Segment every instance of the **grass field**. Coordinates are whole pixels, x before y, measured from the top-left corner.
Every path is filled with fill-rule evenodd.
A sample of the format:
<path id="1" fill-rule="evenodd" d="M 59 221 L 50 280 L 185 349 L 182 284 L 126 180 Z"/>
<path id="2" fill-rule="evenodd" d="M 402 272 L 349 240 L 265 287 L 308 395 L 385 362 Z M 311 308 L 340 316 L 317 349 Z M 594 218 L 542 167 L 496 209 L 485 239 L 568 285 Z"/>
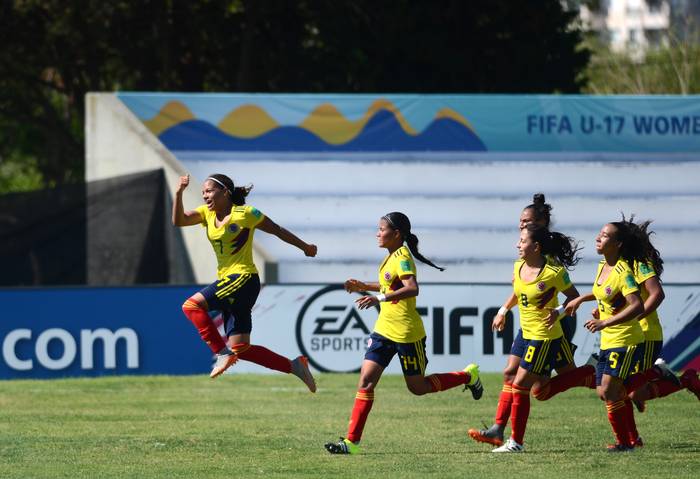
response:
<path id="1" fill-rule="evenodd" d="M 329 456 L 322 444 L 345 434 L 357 379 L 356 375 L 319 375 L 319 392 L 313 396 L 292 376 L 233 374 L 211 381 L 208 376 L 160 377 L 114 377 L 44 381 L 0 381 L 0 478 L 82 477 L 91 478 L 156 477 L 160 478 L 239 477 L 405 478 L 446 477 L 541 478 L 700 478 L 700 402 L 686 391 L 649 403 L 647 413 L 637 415 L 639 429 L 646 443 L 644 448 L 628 454 L 608 454 L 602 450 L 612 436 L 603 405 L 590 390 L 572 390 L 546 403 L 533 402 L 526 439 L 527 453 L 518 455 L 491 455 L 489 446 L 472 442 L 466 435 L 466 429 L 491 422 L 500 386 L 500 374 L 484 375 L 486 394 L 477 403 L 459 389 L 417 398 L 408 393 L 400 376 L 384 376 L 376 393 L 376 401 L 366 427 L 361 456 Z"/>

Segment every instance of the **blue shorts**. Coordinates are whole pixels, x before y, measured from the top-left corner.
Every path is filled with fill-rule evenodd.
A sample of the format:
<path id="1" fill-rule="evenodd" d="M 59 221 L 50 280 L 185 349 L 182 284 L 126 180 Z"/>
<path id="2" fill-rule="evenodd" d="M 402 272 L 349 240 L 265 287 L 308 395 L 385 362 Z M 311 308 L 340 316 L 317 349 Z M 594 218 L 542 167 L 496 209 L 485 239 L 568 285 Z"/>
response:
<path id="1" fill-rule="evenodd" d="M 233 274 L 209 285 L 200 291 L 205 298 L 210 311 L 220 311 L 224 322 L 224 329 L 227 337 L 236 334 L 249 334 L 252 330 L 252 310 L 260 291 L 260 283 L 258 274 L 244 273 L 242 274 Z"/>
<path id="2" fill-rule="evenodd" d="M 634 372 L 643 372 L 653 367 L 655 362 L 660 356 L 663 345 L 663 341 L 646 340 L 644 344 L 644 352 L 636 366 Z"/>
<path id="3" fill-rule="evenodd" d="M 618 378 L 625 381 L 633 372 L 637 362 L 643 357 L 644 349 L 644 342 L 637 345 L 599 350 L 599 360 L 596 367 L 596 384 L 600 387 L 603 375 L 607 375 Z"/>
<path id="4" fill-rule="evenodd" d="M 560 348 L 562 338 L 550 339 L 538 340 L 534 339 L 528 340 L 524 340 L 525 346 L 525 352 L 520 361 L 520 367 L 533 374 L 541 376 L 549 376 L 553 367 L 554 360 Z"/>
<path id="5" fill-rule="evenodd" d="M 574 364 L 573 355 L 577 347 L 577 346 L 567 340 L 565 336 L 561 338 L 561 343 L 552 362 L 552 368 L 550 368 L 550 374 L 552 369 L 558 369 L 569 364 Z M 524 357 L 527 345 L 527 340 L 524 340 L 522 334 L 522 329 L 519 329 L 511 348 L 510 354 L 517 357 L 522 358 Z"/>
<path id="6" fill-rule="evenodd" d="M 402 371 L 405 376 L 411 376 L 424 375 L 428 361 L 426 354 L 426 339 L 425 337 L 418 341 L 411 343 L 401 343 L 395 342 L 377 333 L 373 332 L 370 336 L 368 343 L 368 347 L 364 357 L 366 360 L 370 360 L 380 365 L 384 368 L 388 366 L 395 354 L 398 354 L 400 360 Z"/>

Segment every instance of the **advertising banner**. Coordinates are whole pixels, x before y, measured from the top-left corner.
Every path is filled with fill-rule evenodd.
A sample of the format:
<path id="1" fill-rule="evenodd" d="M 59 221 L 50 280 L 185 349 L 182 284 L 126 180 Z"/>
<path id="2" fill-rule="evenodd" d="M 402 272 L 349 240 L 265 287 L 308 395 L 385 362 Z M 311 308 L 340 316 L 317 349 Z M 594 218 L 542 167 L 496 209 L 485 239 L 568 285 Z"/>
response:
<path id="1" fill-rule="evenodd" d="M 116 95 L 167 148 L 181 158 L 181 152 L 227 152 L 245 152 L 247 160 L 254 160 L 252 153 L 323 153 L 326 160 L 329 153 L 370 155 L 374 153 L 438 152 L 601 153 L 637 152 L 697 153 L 700 142 L 700 96 L 500 95 L 260 94 L 221 94 L 133 93 L 123 92 Z"/>
<path id="2" fill-rule="evenodd" d="M 0 378 L 43 378 L 124 374 L 206 374 L 212 365 L 211 353 L 180 309 L 182 304 L 199 286 L 184 287 L 37 289 L 0 291 L 0 298 L 5 306 L 0 323 L 0 340 L 2 347 Z M 302 353 L 307 356 L 314 370 L 326 372 L 357 372 L 378 313 L 376 309 L 360 310 L 353 305 L 361 294 L 344 292 L 341 285 L 276 285 L 263 287 L 253 313 L 252 343 L 261 344 L 291 359 Z M 477 362 L 486 373 L 502 371 L 518 326 L 516 307 L 503 332 L 493 333 L 490 327 L 493 317 L 512 290 L 510 285 L 477 284 L 422 284 L 417 304 L 427 335 L 428 372 L 461 370 L 471 362 Z M 676 370 L 700 366 L 700 285 L 665 285 L 666 299 L 660 308 L 665 340 L 664 359 Z M 587 303 L 580 309 L 573 342 L 578 345 L 575 356 L 576 363 L 582 363 L 599 347 L 599 337 L 581 327 L 595 303 Z M 231 369 L 231 374 L 270 371 L 246 361 L 240 361 Z M 393 361 L 386 372 L 401 373 L 398 361 Z M 580 285 L 583 293 L 588 286 Z M 211 314 L 220 322 L 216 312 Z"/>

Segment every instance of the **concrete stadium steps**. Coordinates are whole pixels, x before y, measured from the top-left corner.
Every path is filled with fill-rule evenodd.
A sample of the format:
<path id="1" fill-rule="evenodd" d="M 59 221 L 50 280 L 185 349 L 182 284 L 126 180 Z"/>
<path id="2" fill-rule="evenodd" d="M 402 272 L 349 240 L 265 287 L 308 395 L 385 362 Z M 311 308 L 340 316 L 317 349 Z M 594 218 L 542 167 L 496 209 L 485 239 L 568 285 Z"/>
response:
<path id="1" fill-rule="evenodd" d="M 310 282 L 333 283 L 341 283 L 349 278 L 371 281 L 376 281 L 378 268 L 382 255 L 370 258 L 375 261 L 344 262 L 313 259 L 284 260 L 279 263 L 279 281 L 289 283 Z M 420 282 L 463 282 L 508 283 L 511 279 L 513 267 L 513 260 L 475 260 L 459 262 L 442 262 L 433 257 L 434 262 L 446 269 L 443 273 L 417 261 L 418 274 Z M 700 269 L 700 259 L 691 261 L 666 261 L 662 278 L 665 283 L 697 282 L 697 273 Z M 594 279 L 598 262 L 583 259 L 570 274 L 573 282 L 579 285 L 590 285 Z"/>
<path id="2" fill-rule="evenodd" d="M 416 231 L 427 228 L 502 228 L 517 227 L 519 216 L 523 207 L 532 202 L 532 193 L 512 197 L 463 195 L 427 196 L 416 194 L 397 194 L 390 197 L 377 195 L 352 195 L 342 192 L 335 195 L 275 195 L 260 193 L 254 190 L 249 199 L 252 204 L 275 220 L 284 221 L 284 225 L 290 228 L 314 226 L 322 228 L 359 228 L 374 227 L 382 215 L 397 210 L 408 214 Z M 564 233 L 582 227 L 598 229 L 607 222 L 619 220 L 623 211 L 628 218 L 633 212 L 638 220 L 653 219 L 652 229 L 685 228 L 700 228 L 700 192 L 696 195 L 653 195 L 621 197 L 589 197 L 578 195 L 553 194 L 547 196 L 547 202 L 553 205 L 553 229 Z"/>
<path id="3" fill-rule="evenodd" d="M 426 266 L 419 266 L 422 281 L 462 282 L 466 281 L 501 282 L 510 280 L 518 235 L 517 224 L 522 208 L 531 202 L 533 193 L 543 191 L 553 208 L 553 229 L 574 237 L 584 244 L 583 259 L 571 275 L 576 282 L 591 282 L 599 259 L 594 249 L 594 239 L 603 224 L 634 213 L 638 220 L 654 219 L 655 243 L 666 261 L 665 282 L 700 282 L 700 161 L 660 158 L 650 155 L 620 155 L 620 161 L 603 160 L 594 154 L 558 156 L 518 155 L 515 162 L 506 153 L 495 160 L 474 154 L 465 157 L 446 154 L 440 161 L 423 162 L 419 156 L 380 155 L 368 162 L 367 157 L 348 155 L 325 158 L 322 154 L 284 158 L 273 161 L 252 153 L 230 163 L 231 157 L 219 162 L 218 157 L 186 158 L 196 177 L 219 171 L 231 175 L 237 184 L 255 184 L 248 202 L 320 249 L 316 259 L 305 259 L 298 250 L 260 232 L 255 241 L 278 265 L 278 279 L 283 282 L 339 282 L 350 276 L 372 279 L 383 256 L 375 241 L 376 224 L 381 216 L 391 211 L 403 211 L 411 218 L 414 232 L 419 236 L 422 253 L 449 269 L 443 273 Z"/>
<path id="4" fill-rule="evenodd" d="M 493 282 L 509 280 L 513 261 L 517 256 L 516 244 L 518 236 L 517 229 L 431 228 L 414 229 L 420 240 L 419 249 L 424 255 L 438 264 L 449 266 L 446 273 L 429 274 L 426 278 L 432 281 L 478 281 L 468 277 L 478 268 L 479 281 Z M 262 232 L 257 232 L 256 239 L 279 263 L 280 281 L 307 281 L 310 276 L 322 281 L 338 281 L 337 272 L 347 267 L 354 271 L 370 271 L 373 278 L 385 251 L 377 246 L 374 228 L 303 228 L 294 230 L 299 236 L 318 245 L 320 254 L 314 259 L 305 259 L 300 251 Z M 666 266 L 664 279 L 671 282 L 690 281 L 698 276 L 700 269 L 700 252 L 694 247 L 700 234 L 700 229 L 657 229 L 656 245 L 662 251 Z M 595 273 L 595 266 L 600 258 L 595 251 L 593 242 L 599 228 L 591 229 L 574 229 L 566 233 L 582 239 L 582 258 L 576 269 L 575 277 L 584 282 Z M 299 276 L 294 275 L 302 269 L 315 270 Z M 579 275 L 582 267 L 589 272 Z"/>
<path id="5" fill-rule="evenodd" d="M 531 199 L 533 192 L 543 191 L 553 198 L 557 195 L 580 195 L 588 198 L 684 195 L 699 195 L 700 161 L 641 161 L 642 154 L 636 155 L 626 161 L 596 161 L 595 155 L 587 155 L 584 162 L 558 158 L 542 162 L 539 154 L 531 161 L 483 160 L 477 155 L 471 155 L 468 161 L 443 161 L 421 162 L 418 158 L 405 158 L 398 155 L 394 161 L 383 161 L 379 155 L 377 161 L 355 160 L 340 161 L 319 156 L 317 161 L 292 160 L 268 161 L 261 159 L 249 160 L 255 154 L 245 154 L 239 162 L 227 154 L 224 160 L 217 160 L 216 156 L 201 159 L 178 153 L 179 158 L 184 159 L 197 179 L 202 180 L 210 173 L 221 172 L 229 175 L 240 185 L 252 183 L 256 186 L 253 194 L 285 194 L 302 196 L 343 195 L 388 195 L 447 196 L 457 195 L 524 197 Z"/>

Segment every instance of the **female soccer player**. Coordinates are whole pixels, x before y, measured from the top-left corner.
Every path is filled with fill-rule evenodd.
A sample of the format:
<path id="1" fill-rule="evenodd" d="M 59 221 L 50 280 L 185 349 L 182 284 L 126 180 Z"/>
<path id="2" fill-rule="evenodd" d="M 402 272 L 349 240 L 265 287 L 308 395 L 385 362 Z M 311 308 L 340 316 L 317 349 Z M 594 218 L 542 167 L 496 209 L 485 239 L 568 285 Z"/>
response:
<path id="1" fill-rule="evenodd" d="M 476 364 L 470 364 L 462 371 L 424 376 L 428 361 L 426 354 L 426 335 L 421 318 L 416 310 L 416 299 L 419 289 L 413 256 L 424 263 L 442 270 L 418 252 L 418 239 L 411 231 L 411 225 L 407 216 L 399 212 L 392 212 L 382 217 L 379 222 L 377 236 L 379 247 L 387 249 L 388 255 L 379 267 L 379 282 L 367 283 L 352 279 L 345 281 L 345 289 L 349 292 L 373 291 L 381 293 L 376 295 L 366 295 L 355 301 L 359 308 L 364 309 L 380 305 L 380 313 L 373 332 L 370 337 L 361 370 L 358 388 L 346 438 L 341 437 L 339 442 L 324 444 L 330 454 L 356 454 L 360 452 L 359 444 L 366 421 L 374 401 L 374 392 L 383 372 L 397 353 L 408 390 L 415 395 L 422 395 L 446 390 L 461 385 L 470 389 L 473 397 L 478 400 L 484 392 Z"/>
<path id="2" fill-rule="evenodd" d="M 605 401 L 609 420 L 617 442 L 607 448 L 611 453 L 634 450 L 634 442 L 637 436 L 632 405 L 627 395 L 630 390 L 629 380 L 636 363 L 644 356 L 644 334 L 637 318 L 645 310 L 631 266 L 636 262 L 647 263 L 651 255 L 645 246 L 649 244 L 642 230 L 624 219 L 604 225 L 596 238 L 596 251 L 605 257 L 599 264 L 592 292 L 571 301 L 565 310 L 572 315 L 584 301 L 598 300 L 598 317 L 588 320 L 584 326 L 591 332 L 601 331 L 601 343 L 596 371 L 597 392 L 601 400 Z"/>
<path id="3" fill-rule="evenodd" d="M 563 332 L 561 346 L 553 365 L 558 375 L 552 380 L 538 380 L 532 387 L 534 397 L 539 400 L 547 400 L 561 392 L 577 386 L 595 388 L 595 369 L 588 365 L 577 368 L 572 357 L 576 347 L 571 341 L 574 335 L 575 321 L 573 317 L 563 316 L 560 321 Z M 474 440 L 498 446 L 503 445 L 505 428 L 510 417 L 513 401 L 513 382 L 524 352 L 523 345 L 522 329 L 519 329 L 511 349 L 507 364 L 503 372 L 503 387 L 499 397 L 494 424 L 486 429 L 469 429 L 468 434 Z M 530 223 L 550 228 L 552 206 L 545 202 L 544 194 L 538 193 L 533 196 L 533 203 L 525 207 L 520 216 L 519 224 L 521 231 Z M 493 331 L 503 331 L 508 311 L 519 302 L 513 292 L 493 319 L 492 326 Z M 555 267 L 560 266 L 555 258 L 549 257 L 548 262 Z"/>
<path id="4" fill-rule="evenodd" d="M 244 205 L 249 188 L 235 187 L 233 181 L 223 174 L 213 174 L 204 181 L 202 193 L 204 204 L 191 211 L 184 211 L 182 194 L 189 184 L 189 175 L 180 177 L 173 204 L 172 221 L 175 226 L 203 225 L 218 261 L 217 281 L 209 285 L 186 300 L 182 308 L 185 315 L 197 328 L 201 337 L 216 355 L 217 359 L 210 376 L 215 379 L 240 358 L 280 372 L 291 373 L 300 378 L 313 393 L 317 388 L 304 355 L 291 360 L 262 346 L 249 344 L 252 325 L 251 311 L 260 290 L 258 272 L 252 258 L 252 244 L 255 228 L 273 235 L 303 251 L 306 256 L 313 257 L 318 253 L 316 245 L 306 243 L 284 228 L 278 225 L 254 207 Z M 208 313 L 209 310 L 220 310 L 224 319 L 224 326 L 228 344 L 223 340 Z"/>
<path id="5" fill-rule="evenodd" d="M 660 356 L 663 344 L 663 334 L 657 311 L 657 309 L 665 297 L 660 278 L 663 271 L 663 261 L 658 250 L 651 244 L 650 237 L 653 232 L 647 230 L 652 221 L 646 221 L 639 224 L 634 224 L 631 218 L 630 225 L 641 230 L 636 236 L 649 242 L 644 247 L 650 256 L 649 261 L 644 263 L 636 261 L 633 266 L 634 277 L 639 286 L 644 308 L 644 312 L 639 320 L 645 339 L 645 352 L 638 369 L 643 372 L 643 376 L 647 383 L 628 395 L 641 413 L 645 411 L 645 401 L 670 395 L 687 387 L 692 391 L 692 372 L 683 374 L 683 383 L 667 368 Z M 635 446 L 642 446 L 642 440 L 637 436 L 634 442 Z"/>
<path id="6" fill-rule="evenodd" d="M 563 338 L 563 332 L 558 319 L 565 306 L 558 306 L 557 294 L 561 291 L 567 298 L 567 302 L 579 296 L 578 292 L 569 279 L 567 268 L 573 267 L 578 261 L 576 242 L 571 238 L 556 232 L 550 232 L 546 227 L 531 223 L 521 230 L 517 247 L 520 258 L 514 263 L 513 282 L 513 289 L 518 302 L 522 334 L 519 338 L 519 349 L 523 351 L 512 387 L 512 405 L 510 413 L 512 433 L 507 442 L 492 452 L 520 452 L 524 450 L 523 441 L 530 408 L 530 390 L 536 382 L 543 384 L 547 382 Z M 556 258 L 557 266 L 553 265 L 549 258 Z"/>

